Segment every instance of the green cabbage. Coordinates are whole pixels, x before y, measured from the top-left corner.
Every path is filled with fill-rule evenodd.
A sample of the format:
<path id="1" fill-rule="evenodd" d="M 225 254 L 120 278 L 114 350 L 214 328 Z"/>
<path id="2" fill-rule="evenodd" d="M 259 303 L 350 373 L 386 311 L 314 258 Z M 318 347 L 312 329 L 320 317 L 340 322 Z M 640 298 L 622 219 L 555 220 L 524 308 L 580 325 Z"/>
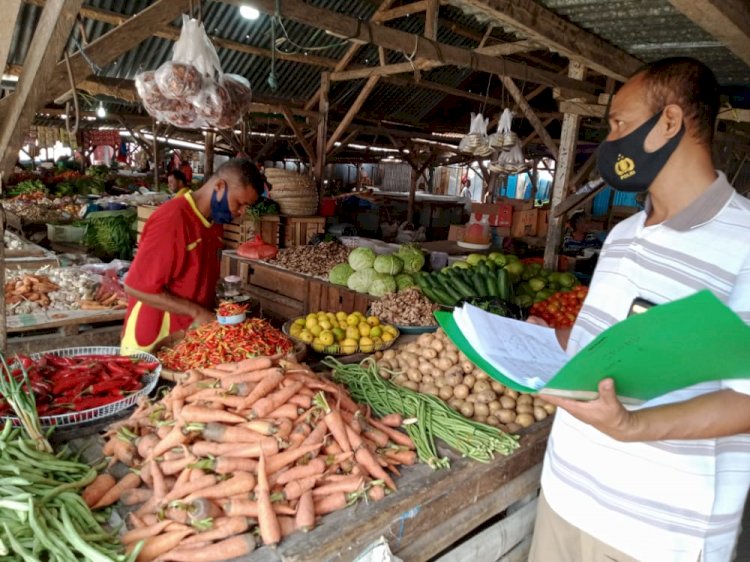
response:
<path id="1" fill-rule="evenodd" d="M 366 270 L 364 269 L 372 268 L 376 257 L 374 251 L 365 247 L 361 247 L 353 250 L 350 254 L 348 260 L 349 265 L 356 271 Z"/>
<path id="2" fill-rule="evenodd" d="M 333 267 L 329 273 L 329 281 L 334 284 L 346 286 L 349 278 L 354 272 L 353 268 L 347 263 L 343 263 L 337 265 Z"/>
<path id="3" fill-rule="evenodd" d="M 395 255 L 381 255 L 376 257 L 373 267 L 379 273 L 394 276 L 400 273 L 403 269 L 403 261 Z"/>
<path id="4" fill-rule="evenodd" d="M 369 294 L 375 297 L 381 297 L 387 294 L 396 292 L 397 288 L 395 277 L 385 274 L 376 274 L 376 276 L 369 288 Z"/>
<path id="5" fill-rule="evenodd" d="M 395 280 L 399 291 L 401 291 L 409 287 L 415 286 L 415 283 L 411 275 L 403 273 L 396 276 Z"/>
<path id="6" fill-rule="evenodd" d="M 403 261 L 403 273 L 415 273 L 421 270 L 425 264 L 425 257 L 421 250 L 413 246 L 406 245 L 401 247 L 396 255 Z"/>
<path id="7" fill-rule="evenodd" d="M 378 274 L 373 268 L 369 268 L 358 271 L 355 271 L 349 278 L 347 282 L 348 288 L 354 291 L 362 293 L 367 293 Z"/>

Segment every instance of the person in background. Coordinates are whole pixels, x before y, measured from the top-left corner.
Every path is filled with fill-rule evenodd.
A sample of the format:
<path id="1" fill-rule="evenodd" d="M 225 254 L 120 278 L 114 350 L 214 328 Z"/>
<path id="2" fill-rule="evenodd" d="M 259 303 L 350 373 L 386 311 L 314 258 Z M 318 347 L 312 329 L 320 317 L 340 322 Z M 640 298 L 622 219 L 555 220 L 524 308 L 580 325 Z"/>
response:
<path id="1" fill-rule="evenodd" d="M 469 179 L 467 175 L 463 175 L 461 179 L 462 188 L 460 192 L 459 197 L 471 200 L 472 196 L 471 188 L 471 184 Z"/>
<path id="2" fill-rule="evenodd" d="M 170 193 L 177 197 L 181 196 L 190 191 L 190 189 L 187 183 L 185 175 L 179 170 L 176 169 L 169 172 L 167 177 L 167 181 Z"/>
<path id="3" fill-rule="evenodd" d="M 579 254 L 586 249 L 601 249 L 602 243 L 596 235 L 590 231 L 590 223 L 582 210 L 573 214 L 569 219 L 569 230 L 563 239 L 562 253 L 575 255 Z"/>
<path id="4" fill-rule="evenodd" d="M 121 353 L 128 355 L 141 351 L 151 351 L 162 340 L 173 333 L 214 320 L 215 314 L 211 311 L 214 301 L 216 284 L 219 277 L 220 254 L 223 247 L 223 225 L 244 214 L 246 207 L 255 203 L 263 189 L 263 178 L 253 162 L 245 159 L 233 159 L 222 164 L 203 186 L 195 192 L 176 197 L 159 207 L 146 222 L 139 245 L 139 249 L 125 280 L 125 290 L 129 298 L 121 342 Z"/>
<path id="5" fill-rule="evenodd" d="M 614 381 L 603 372 L 597 400 L 583 402 L 541 395 L 558 408 L 547 446 L 530 562 L 646 561 L 727 562 L 732 559 L 750 482 L 750 379 L 719 380 L 691 386 L 636 406 L 625 407 L 618 399 Z M 712 143 L 719 106 L 719 86 L 713 73 L 697 60 L 681 56 L 650 63 L 628 80 L 613 98 L 608 118 L 611 130 L 598 151 L 598 168 L 607 183 L 618 190 L 649 193 L 645 210 L 617 224 L 606 239 L 586 299 L 572 331 L 558 331 L 558 338 L 569 355 L 574 355 L 607 328 L 627 318 L 637 298 L 657 305 L 707 289 L 750 324 L 750 202 L 735 191 L 723 173 L 714 169 Z"/>

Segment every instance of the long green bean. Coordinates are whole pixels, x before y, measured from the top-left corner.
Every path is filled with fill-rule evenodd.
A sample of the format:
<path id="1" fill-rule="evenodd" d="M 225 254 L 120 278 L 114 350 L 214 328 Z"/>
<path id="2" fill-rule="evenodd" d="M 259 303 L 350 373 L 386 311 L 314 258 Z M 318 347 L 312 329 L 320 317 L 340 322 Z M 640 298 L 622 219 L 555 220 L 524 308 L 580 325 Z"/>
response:
<path id="1" fill-rule="evenodd" d="M 496 428 L 467 419 L 450 408 L 439 398 L 400 387 L 381 377 L 376 362 L 370 357 L 359 364 L 345 365 L 329 356 L 323 363 L 332 370 L 334 380 L 345 384 L 354 399 L 367 404 L 380 416 L 397 412 L 411 423 L 405 423 L 406 431 L 415 444 L 418 457 L 435 469 L 448 466 L 448 459 L 440 458 L 435 443 L 435 438 L 439 438 L 464 456 L 483 462 L 490 462 L 496 453 L 508 455 L 518 447 L 517 437 L 505 433 Z"/>

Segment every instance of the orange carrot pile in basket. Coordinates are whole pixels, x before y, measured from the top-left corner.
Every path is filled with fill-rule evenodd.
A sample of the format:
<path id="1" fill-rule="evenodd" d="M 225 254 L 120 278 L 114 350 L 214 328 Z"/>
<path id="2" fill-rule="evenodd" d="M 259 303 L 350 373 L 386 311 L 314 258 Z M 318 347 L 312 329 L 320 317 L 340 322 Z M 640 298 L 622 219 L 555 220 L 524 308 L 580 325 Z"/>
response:
<path id="1" fill-rule="evenodd" d="M 132 468 L 119 482 L 104 473 L 86 490 L 86 500 L 94 509 L 118 503 L 130 507 L 127 530 L 121 538 L 129 549 L 142 540 L 146 541 L 137 561 L 225 560 L 248 554 L 256 547 L 254 531 L 258 531 L 263 544 L 275 545 L 290 533 L 313 529 L 317 518 L 361 500 L 379 500 L 396 487 L 391 474 L 398 474 L 397 466 L 417 462 L 412 439 L 397 429 L 402 420 L 397 415 L 375 420 L 364 407 L 355 404 L 343 388 L 291 360 L 260 357 L 188 372 L 158 403 L 142 402 L 130 418 L 109 427 L 103 453 Z"/>

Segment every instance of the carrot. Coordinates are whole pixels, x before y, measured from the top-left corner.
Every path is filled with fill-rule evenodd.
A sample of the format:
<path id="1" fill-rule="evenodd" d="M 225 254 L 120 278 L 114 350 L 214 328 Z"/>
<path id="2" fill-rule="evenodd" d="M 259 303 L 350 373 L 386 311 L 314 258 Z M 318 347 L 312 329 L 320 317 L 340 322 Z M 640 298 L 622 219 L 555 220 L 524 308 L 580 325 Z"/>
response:
<path id="1" fill-rule="evenodd" d="M 164 496 L 164 501 L 168 502 L 181 499 L 200 490 L 216 485 L 217 481 L 216 476 L 212 474 L 205 474 L 196 479 L 186 483 L 182 486 L 178 487 L 176 486 Z"/>
<path id="2" fill-rule="evenodd" d="M 224 377 L 220 379 L 220 384 L 222 388 L 228 389 L 234 384 L 247 384 L 252 386 L 251 390 L 268 375 L 269 371 L 263 370 L 264 371 L 246 372 L 238 372 Z M 277 368 L 272 368 L 269 372 L 276 372 Z M 243 395 L 248 397 L 249 393 Z"/>
<path id="3" fill-rule="evenodd" d="M 385 493 L 385 487 L 381 485 L 372 485 L 367 492 L 367 499 L 374 501 L 378 501 L 384 498 L 386 494 Z"/>
<path id="4" fill-rule="evenodd" d="M 328 410 L 323 418 L 324 423 L 333 436 L 336 442 L 339 444 L 343 451 L 352 451 L 352 447 L 347 436 L 346 427 L 340 413 L 336 410 L 328 407 Z M 322 393 L 318 395 L 323 397 Z"/>
<path id="5" fill-rule="evenodd" d="M 260 530 L 260 534 L 264 544 L 269 545 L 277 545 L 281 538 L 281 529 L 270 499 L 270 489 L 267 477 L 267 471 L 265 455 L 261 453 L 258 468 L 258 484 L 256 492 L 258 507 L 258 521 Z"/>
<path id="6" fill-rule="evenodd" d="M 134 456 L 136 453 L 136 447 L 129 441 L 127 441 L 120 437 L 114 438 L 114 443 L 112 457 L 113 462 L 109 464 L 114 464 L 114 462 L 119 461 L 128 466 L 132 466 L 134 463 Z"/>
<path id="7" fill-rule="evenodd" d="M 156 430 L 156 433 L 160 440 L 164 439 L 169 435 L 173 428 L 173 425 L 166 423 L 165 424 L 158 426 Z"/>
<path id="8" fill-rule="evenodd" d="M 174 399 L 172 402 L 172 415 L 174 419 L 179 419 L 180 415 L 181 415 L 181 411 L 184 405 L 185 401 L 181 399 Z"/>
<path id="9" fill-rule="evenodd" d="M 182 542 L 182 546 L 189 546 L 196 543 L 203 542 L 212 542 L 244 533 L 250 528 L 247 517 L 236 516 L 234 517 L 219 517 L 213 520 L 212 529 L 192 536 L 186 539 Z"/>
<path id="10" fill-rule="evenodd" d="M 257 357 L 245 359 L 236 363 L 222 364 L 216 366 L 215 368 L 219 370 L 229 370 L 233 372 L 250 372 L 263 370 L 271 368 L 273 365 L 273 361 L 268 357 L 260 356 Z"/>
<path id="11" fill-rule="evenodd" d="M 284 485 L 291 481 L 315 475 L 320 475 L 326 470 L 326 461 L 322 458 L 318 457 L 313 459 L 306 465 L 297 466 L 280 473 L 273 474 L 269 479 L 273 485 Z"/>
<path id="12" fill-rule="evenodd" d="M 153 449 L 159 441 L 159 437 L 154 433 L 150 433 L 136 439 L 136 442 L 135 442 L 137 450 L 139 456 L 144 459 L 148 457 Z"/>
<path id="13" fill-rule="evenodd" d="M 333 441 L 327 444 L 324 448 L 324 452 L 326 455 L 333 456 L 337 455 L 343 452 L 342 448 L 340 446 L 337 442 Z"/>
<path id="14" fill-rule="evenodd" d="M 142 516 L 142 520 L 145 526 L 152 526 L 158 523 L 159 521 L 157 514 L 153 513 L 148 513 L 143 515 Z"/>
<path id="15" fill-rule="evenodd" d="M 165 517 L 170 520 L 182 524 L 188 524 L 189 518 L 187 511 L 182 506 L 176 507 L 168 507 L 164 513 Z"/>
<path id="16" fill-rule="evenodd" d="M 295 529 L 306 532 L 312 529 L 315 525 L 315 509 L 313 496 L 311 490 L 302 495 L 298 503 L 296 516 L 295 517 Z"/>
<path id="17" fill-rule="evenodd" d="M 138 516 L 133 512 L 128 513 L 128 519 L 132 528 L 136 529 L 139 528 L 143 528 L 147 526 L 144 521 Z"/>
<path id="18" fill-rule="evenodd" d="M 188 371 L 183 373 L 175 374 L 176 382 L 180 384 L 177 385 L 187 385 L 201 381 L 203 377 L 197 369 L 192 369 Z"/>
<path id="19" fill-rule="evenodd" d="M 146 502 L 154 493 L 148 488 L 131 488 L 133 489 L 124 490 L 120 497 L 120 502 L 125 506 L 132 506 Z"/>
<path id="20" fill-rule="evenodd" d="M 313 489 L 313 496 L 317 497 L 326 496 L 338 492 L 351 493 L 360 491 L 364 483 L 364 478 L 360 476 L 353 476 L 339 481 L 323 485 Z"/>
<path id="21" fill-rule="evenodd" d="M 322 442 L 305 446 L 302 446 L 292 450 L 288 449 L 272 456 L 267 459 L 266 466 L 267 473 L 271 474 L 307 455 L 318 451 L 322 445 Z"/>
<path id="22" fill-rule="evenodd" d="M 198 391 L 202 390 L 205 386 L 201 386 L 201 384 L 199 380 L 186 384 L 179 384 L 174 387 L 170 393 L 173 400 L 177 399 L 182 400 Z"/>
<path id="23" fill-rule="evenodd" d="M 275 435 L 278 439 L 285 439 L 289 437 L 293 428 L 293 423 L 291 419 L 284 418 L 280 418 L 275 421 L 276 432 Z"/>
<path id="24" fill-rule="evenodd" d="M 258 432 L 246 424 L 233 426 L 212 422 L 206 424 L 202 432 L 203 437 L 207 440 L 222 443 L 256 443 L 264 439 L 264 435 L 269 435 L 272 433 L 262 433 Z"/>
<path id="25" fill-rule="evenodd" d="M 383 480 L 391 490 L 395 490 L 396 486 L 392 479 L 378 463 L 371 451 L 363 443 L 361 437 L 356 434 L 353 430 L 348 429 L 347 434 L 353 445 L 355 450 L 355 459 L 375 480 Z"/>
<path id="26" fill-rule="evenodd" d="M 253 459 L 236 457 L 223 456 L 219 456 L 215 458 L 213 470 L 218 474 L 230 474 L 236 471 L 240 471 L 255 472 L 257 469 L 257 461 Z"/>
<path id="27" fill-rule="evenodd" d="M 298 394 L 290 398 L 289 402 L 301 408 L 306 409 L 310 408 L 312 403 L 312 397 L 308 395 L 298 393 Z"/>
<path id="28" fill-rule="evenodd" d="M 291 534 L 296 531 L 295 522 L 295 518 L 290 516 L 278 516 L 278 520 L 281 533 L 281 537 L 283 538 Z"/>
<path id="29" fill-rule="evenodd" d="M 116 438 L 111 436 L 110 438 L 106 440 L 102 448 L 102 454 L 107 457 L 111 457 L 114 455 L 114 451 L 116 443 Z"/>
<path id="30" fill-rule="evenodd" d="M 384 432 L 376 428 L 367 425 L 363 431 L 364 436 L 374 443 L 378 447 L 382 448 L 387 446 L 390 440 L 389 436 Z"/>
<path id="31" fill-rule="evenodd" d="M 186 510 L 191 521 L 198 521 L 217 518 L 223 514 L 221 508 L 215 503 L 209 499 L 200 497 L 190 500 Z"/>
<path id="32" fill-rule="evenodd" d="M 258 383 L 249 395 L 245 399 L 245 407 L 250 407 L 257 401 L 274 391 L 280 384 L 284 377 L 281 370 L 277 368 L 274 368 L 269 371 Z"/>
<path id="33" fill-rule="evenodd" d="M 197 456 L 206 456 L 210 455 L 217 456 L 250 457 L 258 457 L 262 449 L 267 455 L 276 455 L 278 452 L 278 442 L 275 438 L 262 437 L 260 441 L 253 443 L 244 443 L 240 444 L 228 443 L 218 443 L 207 441 L 199 441 L 194 443 L 191 448 L 192 453 Z"/>
<path id="34" fill-rule="evenodd" d="M 168 434 L 159 441 L 152 449 L 148 459 L 152 459 L 162 455 L 171 449 L 178 447 L 186 442 L 188 438 L 184 431 L 184 425 L 178 422 L 174 427 L 170 429 Z"/>
<path id="35" fill-rule="evenodd" d="M 244 397 L 231 395 L 216 395 L 210 399 L 204 400 L 199 403 L 203 406 L 215 408 L 230 408 L 240 410 L 244 404 Z"/>
<path id="36" fill-rule="evenodd" d="M 287 419 L 291 420 L 296 418 L 299 412 L 299 407 L 291 402 L 288 402 L 280 407 L 275 409 L 267 414 L 266 413 L 267 417 L 275 419 Z"/>
<path id="37" fill-rule="evenodd" d="M 206 475 L 206 472 L 200 468 L 195 467 L 191 469 L 190 474 L 187 482 L 191 482 L 200 478 L 201 477 Z"/>
<path id="38" fill-rule="evenodd" d="M 412 465 L 416 463 L 417 459 L 417 455 L 415 451 L 411 450 L 403 450 L 385 449 L 383 454 L 389 459 L 394 461 L 399 464 L 406 465 Z"/>
<path id="39" fill-rule="evenodd" d="M 300 498 L 304 493 L 313 489 L 320 475 L 314 475 L 288 482 L 284 487 L 283 493 L 285 498 L 291 501 Z"/>
<path id="40" fill-rule="evenodd" d="M 258 502 L 252 500 L 240 498 L 229 498 L 220 504 L 226 516 L 241 516 L 254 518 L 258 518 L 259 514 Z M 275 514 L 291 515 L 295 515 L 295 510 L 284 504 L 277 502 L 272 503 Z"/>
<path id="41" fill-rule="evenodd" d="M 93 482 L 86 487 L 82 493 L 82 498 L 88 507 L 91 507 L 99 501 L 109 489 L 116 485 L 116 480 L 110 473 L 102 473 L 97 476 Z"/>
<path id="42" fill-rule="evenodd" d="M 193 405 L 187 405 L 182 410 L 181 415 L 181 419 L 186 422 L 208 423 L 211 422 L 238 423 L 247 421 L 240 416 L 221 410 L 214 409 Z"/>
<path id="43" fill-rule="evenodd" d="M 204 488 L 185 497 L 185 501 L 191 501 L 199 497 L 206 498 L 223 498 L 239 494 L 250 493 L 255 486 L 256 480 L 254 476 L 248 472 L 236 472 L 233 477 L 218 483 L 210 487 Z"/>
<path id="44" fill-rule="evenodd" d="M 396 413 L 392 413 L 384 416 L 380 417 L 380 423 L 388 426 L 394 428 L 400 428 L 403 422 L 403 418 L 400 414 Z"/>
<path id="45" fill-rule="evenodd" d="M 92 509 L 97 509 L 102 507 L 106 507 L 113 504 L 118 501 L 121 495 L 124 490 L 138 487 L 141 482 L 140 476 L 129 471 L 122 479 L 104 493 L 101 497 L 92 507 Z"/>
<path id="46" fill-rule="evenodd" d="M 312 430 L 305 440 L 302 442 L 301 447 L 304 447 L 310 444 L 315 443 L 322 442 L 328 430 L 328 429 L 325 423 L 319 422 Z"/>
<path id="47" fill-rule="evenodd" d="M 340 492 L 318 498 L 314 498 L 314 511 L 316 515 L 322 515 L 346 508 L 348 503 L 348 498 L 344 492 Z"/>
<path id="48" fill-rule="evenodd" d="M 166 561 L 181 562 L 214 562 L 244 557 L 248 556 L 256 548 L 256 539 L 252 533 L 244 533 L 215 543 L 201 547 L 180 547 L 164 554 L 161 559 Z"/>
<path id="49" fill-rule="evenodd" d="M 409 436 L 402 432 L 378 421 L 373 419 L 368 419 L 368 423 L 374 427 L 386 433 L 393 442 L 399 445 L 405 446 L 411 449 L 415 449 L 415 445 Z"/>
<path id="50" fill-rule="evenodd" d="M 157 535 L 167 528 L 173 521 L 165 520 L 155 524 L 157 525 L 146 526 L 128 531 L 123 534 L 120 539 L 123 544 L 128 545 Z"/>
<path id="51" fill-rule="evenodd" d="M 185 537 L 192 533 L 192 531 L 179 530 L 166 533 L 157 536 L 153 536 L 146 539 L 142 548 L 136 559 L 137 562 L 149 562 L 158 558 L 164 554 L 178 546 Z M 135 545 L 131 543 L 131 547 Z"/>
<path id="52" fill-rule="evenodd" d="M 167 492 L 164 476 L 157 462 L 152 462 L 150 467 L 153 483 L 153 495 L 157 501 L 161 501 L 165 496 Z"/>
<path id="53" fill-rule="evenodd" d="M 309 424 L 303 422 L 296 425 L 291 433 L 289 437 L 290 447 L 295 447 L 300 445 L 310 433 L 312 430 Z"/>
<path id="54" fill-rule="evenodd" d="M 181 474 L 187 466 L 193 463 L 198 459 L 195 456 L 188 452 L 188 454 L 183 455 L 183 457 L 178 459 L 160 462 L 160 467 L 162 474 L 166 475 Z"/>
<path id="55" fill-rule="evenodd" d="M 265 417 L 270 413 L 284 405 L 304 384 L 300 382 L 293 382 L 293 383 L 254 402 L 251 409 L 249 418 L 252 419 Z M 294 416 L 283 416 L 286 417 L 296 417 L 296 406 Z"/>
<path id="56" fill-rule="evenodd" d="M 195 403 L 195 402 L 211 400 L 218 396 L 222 396 L 227 394 L 226 390 L 220 388 L 210 387 L 198 391 L 186 397 L 185 398 L 185 402 L 190 403 Z"/>
<path id="57" fill-rule="evenodd" d="M 152 488 L 153 482 L 152 475 L 150 467 L 151 462 L 157 462 L 152 460 L 147 460 L 140 466 L 139 473 L 143 482 L 148 486 Z"/>

